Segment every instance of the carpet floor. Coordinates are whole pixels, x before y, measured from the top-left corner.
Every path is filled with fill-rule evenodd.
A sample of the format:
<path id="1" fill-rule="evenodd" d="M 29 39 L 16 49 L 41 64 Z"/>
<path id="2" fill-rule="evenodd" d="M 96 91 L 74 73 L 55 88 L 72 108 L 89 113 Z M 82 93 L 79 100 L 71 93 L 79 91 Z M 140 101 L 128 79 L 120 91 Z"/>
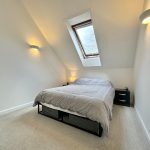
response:
<path id="1" fill-rule="evenodd" d="M 96 136 L 62 123 L 41 115 L 37 115 L 37 109 L 33 108 L 28 108 L 11 113 L 0 117 L 0 150 L 150 150 L 150 146 L 145 135 L 142 127 L 133 108 L 131 108 L 120 106 L 114 106 L 113 113 L 113 119 L 110 123 L 110 131 L 108 137 L 104 136 L 100 138 Z"/>

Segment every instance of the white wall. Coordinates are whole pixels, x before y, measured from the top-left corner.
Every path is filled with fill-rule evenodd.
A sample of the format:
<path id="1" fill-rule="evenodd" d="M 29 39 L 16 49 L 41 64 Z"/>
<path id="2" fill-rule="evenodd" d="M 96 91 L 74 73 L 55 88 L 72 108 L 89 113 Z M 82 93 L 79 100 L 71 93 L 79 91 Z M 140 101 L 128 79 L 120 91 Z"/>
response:
<path id="1" fill-rule="evenodd" d="M 20 0 L 0 0 L 0 92 L 0 111 L 7 109 L 33 101 L 37 93 L 42 90 L 42 89 L 59 85 L 66 81 L 65 71 L 65 67 L 61 63 L 53 51 L 49 46 L 42 36 L 42 35 L 28 13 L 26 11 Z M 40 53 L 37 55 L 30 50 L 28 44 L 35 44 L 41 47 Z"/>
<path id="2" fill-rule="evenodd" d="M 137 48 L 137 52 L 135 62 L 134 76 L 135 80 L 135 85 L 134 83 L 135 89 L 135 105 L 141 117 L 150 136 L 150 24 L 148 25 L 141 25 L 139 36 L 138 44 Z M 150 0 L 146 0 L 144 9 L 150 9 Z"/>

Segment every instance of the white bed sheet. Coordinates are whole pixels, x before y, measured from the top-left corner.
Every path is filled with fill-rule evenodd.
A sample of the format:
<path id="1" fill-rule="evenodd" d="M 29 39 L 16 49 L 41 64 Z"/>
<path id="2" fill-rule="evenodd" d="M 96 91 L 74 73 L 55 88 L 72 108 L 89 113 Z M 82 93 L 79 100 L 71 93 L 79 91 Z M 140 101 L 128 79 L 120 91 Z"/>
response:
<path id="1" fill-rule="evenodd" d="M 78 114 L 80 113 L 70 111 L 66 109 L 63 109 L 59 107 L 54 106 L 50 104 L 44 103 L 40 103 L 45 106 L 53 109 L 62 111 L 68 113 L 78 116 L 85 117 L 84 115 Z"/>

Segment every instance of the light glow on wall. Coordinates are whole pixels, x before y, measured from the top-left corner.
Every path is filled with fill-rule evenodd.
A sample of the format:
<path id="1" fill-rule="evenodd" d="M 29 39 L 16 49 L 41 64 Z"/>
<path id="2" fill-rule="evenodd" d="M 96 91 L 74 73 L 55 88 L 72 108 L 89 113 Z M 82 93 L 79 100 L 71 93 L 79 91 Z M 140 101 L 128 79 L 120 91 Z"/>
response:
<path id="1" fill-rule="evenodd" d="M 70 83 L 73 83 L 77 78 L 75 76 L 71 76 L 69 80 Z"/>
<path id="2" fill-rule="evenodd" d="M 38 38 L 34 37 L 30 36 L 32 37 L 28 37 L 27 39 L 27 43 L 30 45 L 35 45 L 39 47 L 42 47 L 42 44 Z"/>
<path id="3" fill-rule="evenodd" d="M 30 55 L 34 57 L 40 57 L 40 53 L 39 49 L 34 48 L 30 48 L 29 51 Z"/>
<path id="4" fill-rule="evenodd" d="M 73 70 L 70 74 L 69 82 L 72 83 L 77 79 L 77 73 L 74 71 Z"/>

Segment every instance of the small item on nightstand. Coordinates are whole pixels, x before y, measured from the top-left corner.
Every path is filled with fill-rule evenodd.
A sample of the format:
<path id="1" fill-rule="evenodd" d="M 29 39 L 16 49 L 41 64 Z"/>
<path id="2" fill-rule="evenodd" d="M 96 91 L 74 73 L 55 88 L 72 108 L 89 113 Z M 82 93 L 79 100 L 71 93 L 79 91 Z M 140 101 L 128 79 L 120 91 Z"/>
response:
<path id="1" fill-rule="evenodd" d="M 67 83 L 62 85 L 62 86 L 66 86 L 70 84 L 69 83 L 68 81 Z"/>
<path id="2" fill-rule="evenodd" d="M 115 93 L 114 104 L 126 106 L 129 106 L 130 108 L 130 92 L 126 86 L 124 89 L 115 89 Z"/>

